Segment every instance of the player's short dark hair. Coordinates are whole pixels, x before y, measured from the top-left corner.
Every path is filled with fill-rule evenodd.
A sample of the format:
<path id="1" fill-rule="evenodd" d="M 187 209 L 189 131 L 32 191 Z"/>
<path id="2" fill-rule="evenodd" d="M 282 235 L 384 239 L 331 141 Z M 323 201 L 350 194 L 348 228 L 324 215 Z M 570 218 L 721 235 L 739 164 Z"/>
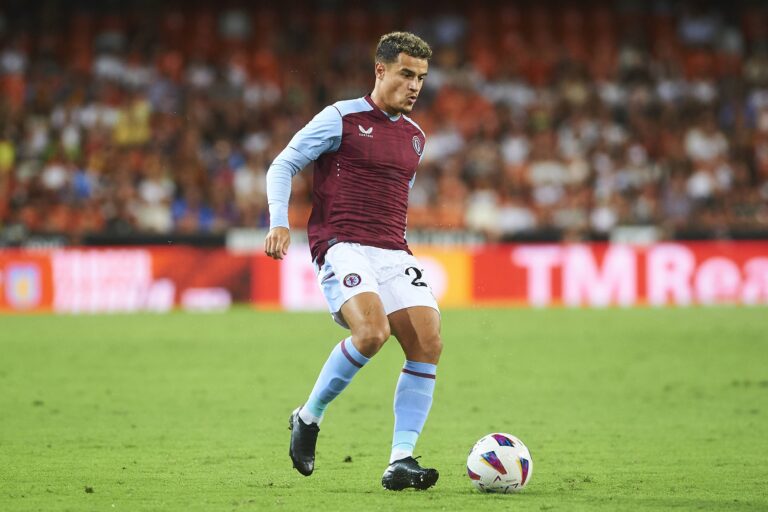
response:
<path id="1" fill-rule="evenodd" d="M 379 41 L 376 51 L 376 62 L 391 63 L 396 61 L 399 54 L 404 53 L 412 57 L 420 59 L 429 59 L 432 55 L 432 50 L 428 43 L 414 34 L 409 32 L 392 32 L 382 36 Z"/>

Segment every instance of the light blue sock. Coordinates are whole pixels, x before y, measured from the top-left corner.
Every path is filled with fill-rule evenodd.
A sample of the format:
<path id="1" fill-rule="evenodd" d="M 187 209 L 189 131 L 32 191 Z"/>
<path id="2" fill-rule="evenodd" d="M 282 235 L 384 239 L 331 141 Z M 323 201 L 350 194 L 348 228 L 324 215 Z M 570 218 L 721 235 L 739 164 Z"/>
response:
<path id="1" fill-rule="evenodd" d="M 327 405 L 342 392 L 354 376 L 369 360 L 358 351 L 351 342 L 351 336 L 340 342 L 332 351 L 321 371 L 306 403 L 298 414 L 305 423 L 320 423 Z"/>
<path id="2" fill-rule="evenodd" d="M 418 438 L 425 423 L 430 409 L 435 385 L 436 365 L 411 361 L 406 361 L 396 387 L 394 402 L 395 424 L 390 463 L 412 455 Z"/>

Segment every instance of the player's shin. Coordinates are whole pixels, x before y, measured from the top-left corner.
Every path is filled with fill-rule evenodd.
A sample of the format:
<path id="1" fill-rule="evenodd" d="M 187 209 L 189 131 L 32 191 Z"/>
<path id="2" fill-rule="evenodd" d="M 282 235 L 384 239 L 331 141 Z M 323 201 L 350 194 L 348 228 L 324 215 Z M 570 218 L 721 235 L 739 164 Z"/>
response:
<path id="1" fill-rule="evenodd" d="M 352 343 L 350 338 L 346 338 L 336 345 L 328 358 L 321 371 L 306 403 L 299 413 L 300 418 L 307 424 L 320 422 L 329 403 L 343 391 L 358 371 L 370 360 L 358 352 Z"/>
<path id="2" fill-rule="evenodd" d="M 436 365 L 428 363 L 406 361 L 399 379 L 395 393 L 394 403 L 395 423 L 390 463 L 412 455 L 419 436 L 426 421 L 431 406 L 435 383 Z"/>

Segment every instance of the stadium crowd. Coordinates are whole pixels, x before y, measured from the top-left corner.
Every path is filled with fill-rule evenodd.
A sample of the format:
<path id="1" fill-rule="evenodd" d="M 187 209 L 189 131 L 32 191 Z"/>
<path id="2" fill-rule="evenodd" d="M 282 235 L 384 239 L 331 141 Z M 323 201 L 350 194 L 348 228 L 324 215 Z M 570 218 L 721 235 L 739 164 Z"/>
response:
<path id="1" fill-rule="evenodd" d="M 404 28 L 424 36 L 435 48 L 428 77 L 413 116 L 429 137 L 411 196 L 409 229 L 468 229 L 498 240 L 545 233 L 568 240 L 605 237 L 617 226 L 658 226 L 666 237 L 705 234 L 725 237 L 768 232 L 768 10 L 757 2 L 640 2 L 446 2 L 437 10 L 428 2 L 374 2 L 366 7 L 343 1 L 290 2 L 279 8 L 270 4 L 179 2 L 155 4 L 140 1 L 98 4 L 48 1 L 30 7 L 21 2 L 8 2 L 0 11 L 0 229 L 16 226 L 31 232 L 64 233 L 74 241 L 89 233 L 221 233 L 232 227 L 268 226 L 264 177 L 269 164 L 295 131 L 328 103 L 369 93 L 377 35 Z M 308 169 L 294 178 L 291 217 L 293 228 L 307 223 L 312 173 Z"/>

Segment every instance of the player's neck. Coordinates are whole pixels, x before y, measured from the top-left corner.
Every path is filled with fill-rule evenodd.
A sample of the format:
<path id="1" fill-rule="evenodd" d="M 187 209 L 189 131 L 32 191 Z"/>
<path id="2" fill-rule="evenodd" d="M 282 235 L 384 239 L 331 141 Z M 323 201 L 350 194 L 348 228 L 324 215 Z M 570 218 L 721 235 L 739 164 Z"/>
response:
<path id="1" fill-rule="evenodd" d="M 378 108 L 387 115 L 391 118 L 397 117 L 402 113 L 386 105 L 382 100 L 376 88 L 375 87 L 373 91 L 370 95 L 371 99 L 376 106 Z"/>

